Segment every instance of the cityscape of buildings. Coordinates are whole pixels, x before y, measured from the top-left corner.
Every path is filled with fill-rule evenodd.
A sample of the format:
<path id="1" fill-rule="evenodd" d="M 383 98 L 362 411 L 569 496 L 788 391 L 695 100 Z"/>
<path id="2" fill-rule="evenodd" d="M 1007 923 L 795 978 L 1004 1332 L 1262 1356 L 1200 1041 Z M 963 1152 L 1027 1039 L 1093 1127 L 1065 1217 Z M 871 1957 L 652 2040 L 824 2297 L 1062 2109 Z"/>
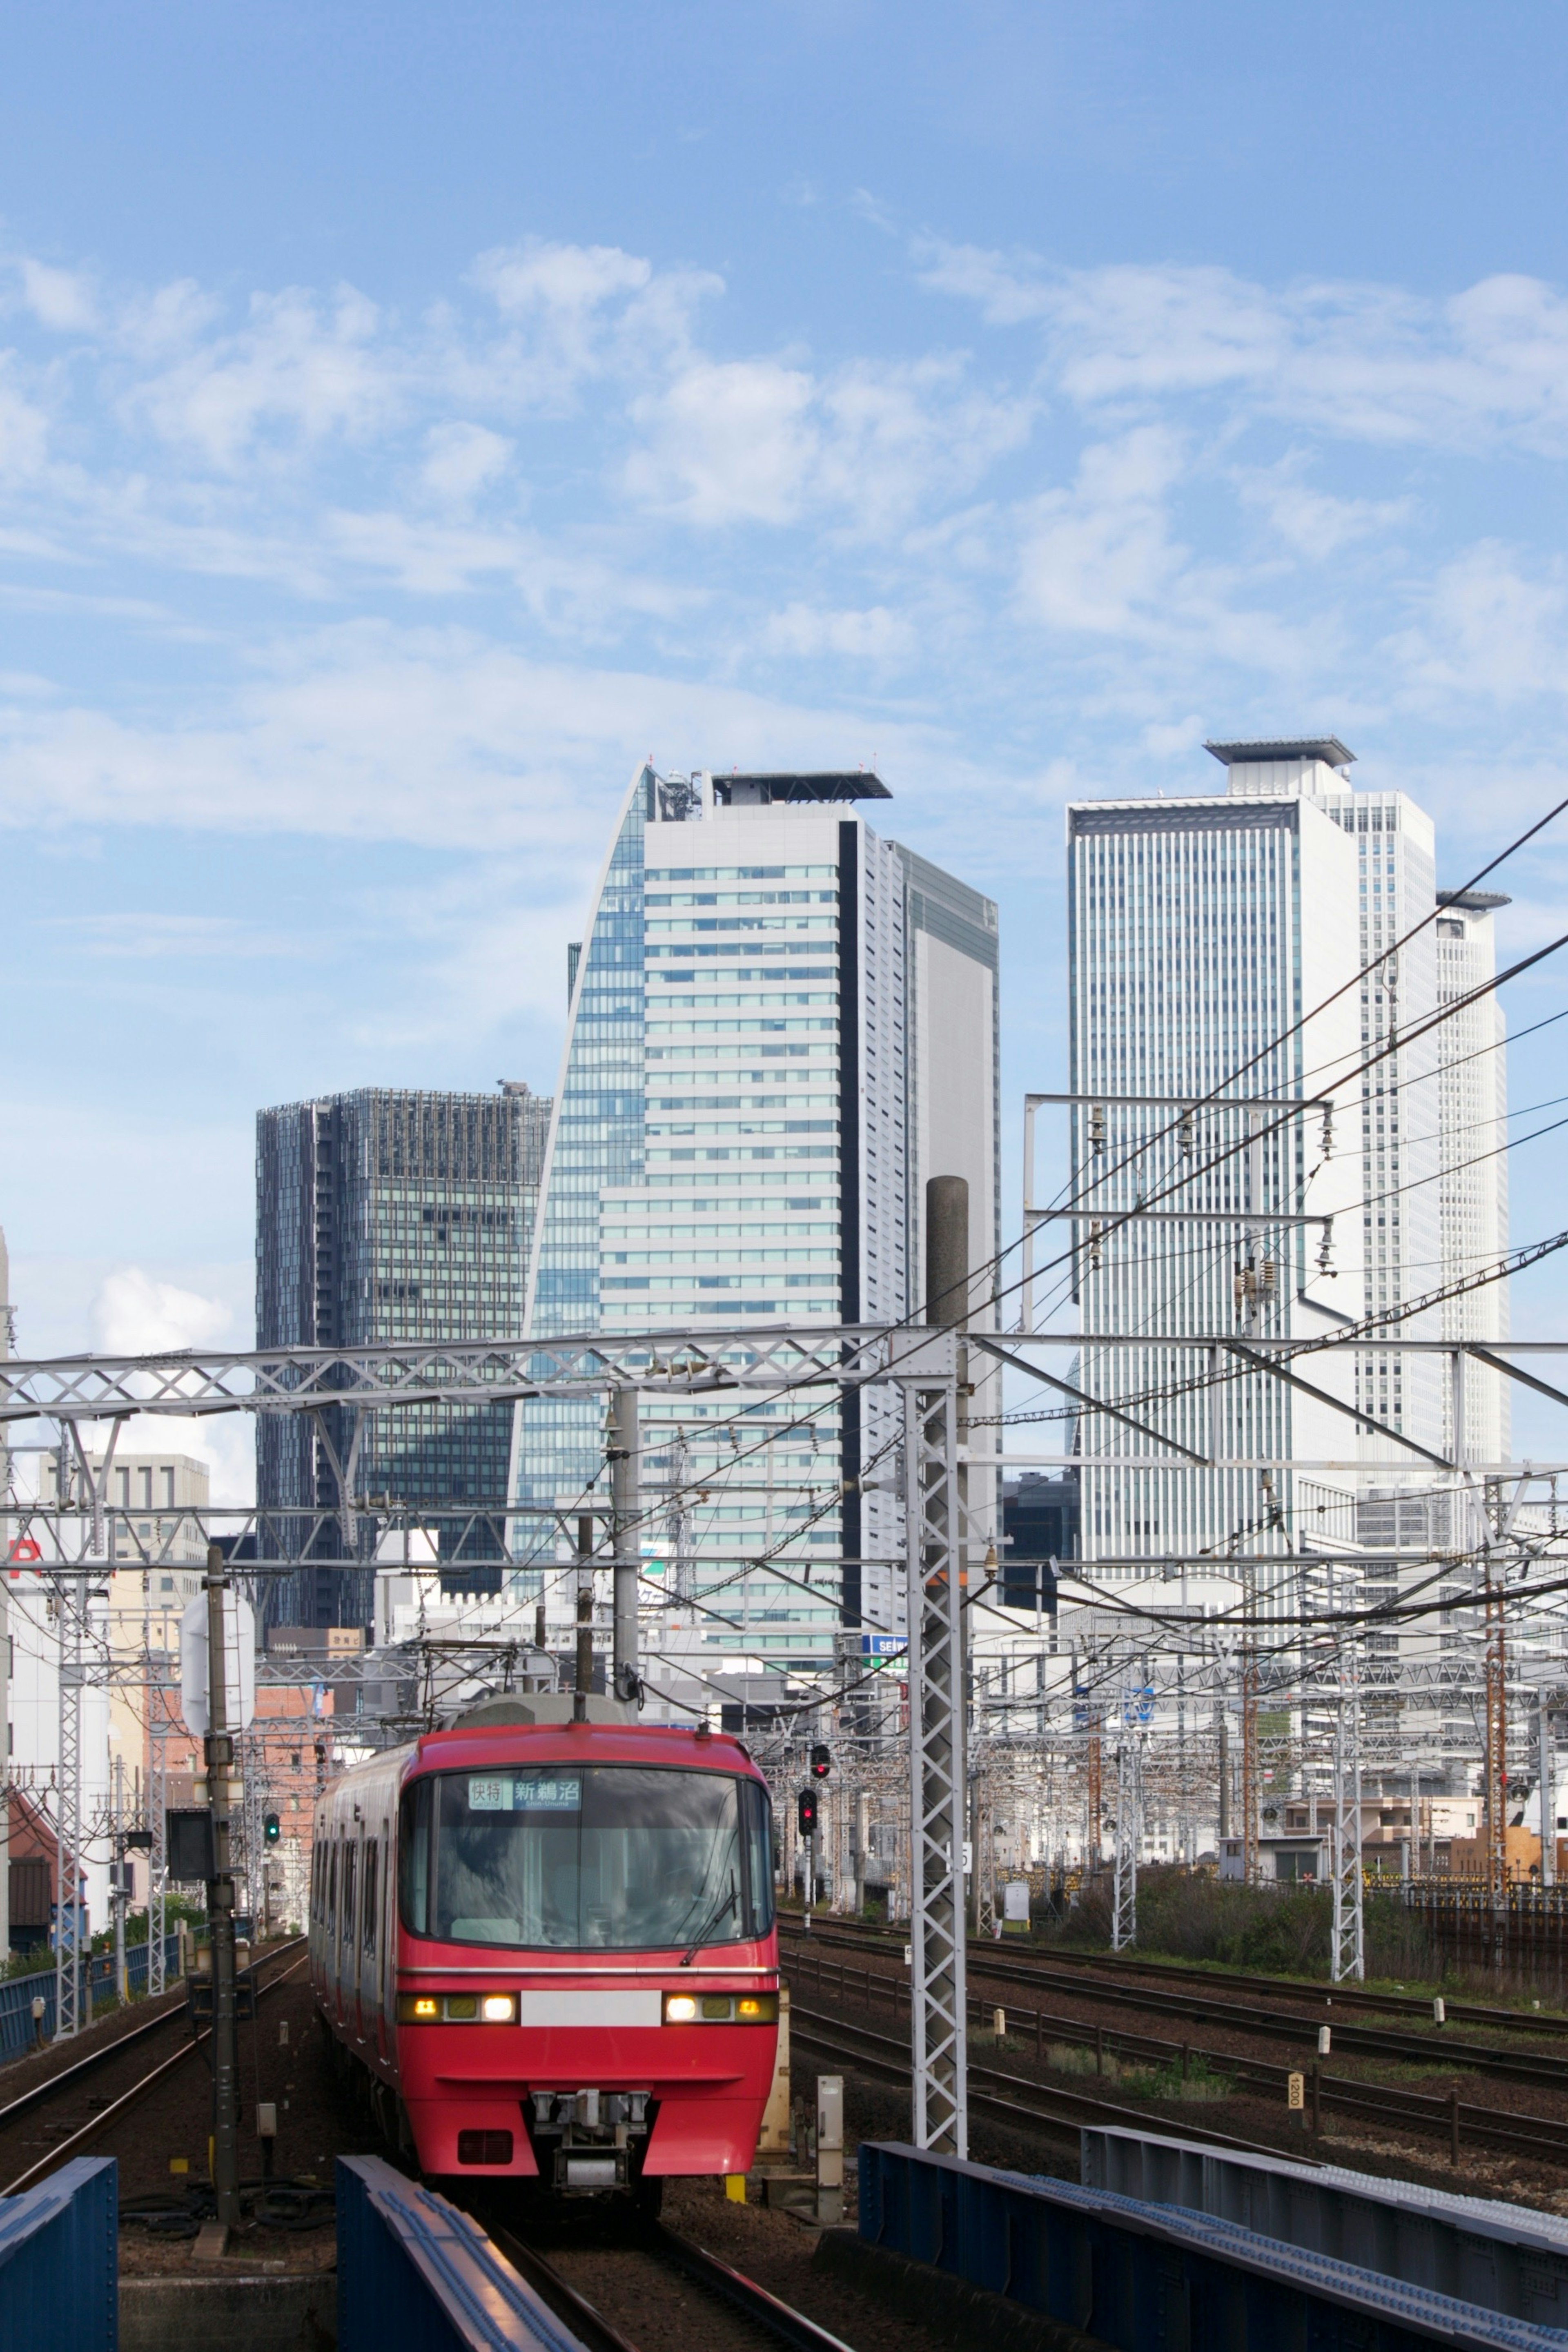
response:
<path id="1" fill-rule="evenodd" d="M 1255 1678 L 1245 1735 L 1218 1630 L 1243 1600 L 1255 1624 L 1426 1589 L 1438 1555 L 1464 1553 L 1510 1448 L 1507 1380 L 1472 1361 L 1461 1385 L 1426 1339 L 1506 1340 L 1507 1284 L 1454 1292 L 1508 1249 L 1506 1060 L 1492 930 L 1500 894 L 1441 887 L 1433 823 L 1406 795 L 1356 786 L 1352 751 L 1331 736 L 1208 744 L 1222 779 L 1152 772 L 1146 794 L 1067 809 L 1067 1091 L 1039 1098 L 1065 1143 L 1056 1193 L 1026 1204 L 1036 1248 L 1030 1327 L 1084 1333 L 1066 1382 L 1015 1389 L 994 1356 L 973 1356 L 967 1458 L 971 1690 L 986 1868 L 1099 1860 L 1102 1798 L 1081 1767 L 1131 1688 L 1178 1763 L 1142 1796 L 1145 1854 L 1237 1865 L 1237 1806 L 1256 1807 L 1269 1874 L 1316 1876 L 1325 1749 L 1297 1643 Z M 633 773 L 567 972 L 565 1034 L 553 1092 L 360 1088 L 260 1110 L 256 1160 L 257 1345 L 321 1349 L 922 1320 L 928 1180 L 966 1180 L 971 1322 L 994 1335 L 1020 1328 L 1016 1262 L 1004 1251 L 1001 940 L 995 902 L 885 831 L 893 795 L 874 772 L 658 772 Z M 336 1761 L 393 1738 L 498 1669 L 521 1690 L 567 1674 L 578 1603 L 574 1528 L 605 1473 L 606 1412 L 598 1397 L 257 1415 L 257 1509 L 224 1544 L 255 1598 L 266 1666 L 252 1763 L 280 1818 L 272 1898 L 298 1901 L 308 1857 L 310 1793 Z M 649 1706 L 763 1728 L 811 1722 L 858 1743 L 858 1812 L 828 1840 L 827 1871 L 899 1882 L 895 1742 L 906 1626 L 898 1410 L 883 1390 L 799 1387 L 784 1399 L 643 1395 L 637 1438 L 642 1652 Z M 90 1630 L 105 1664 L 83 1722 L 86 1904 L 102 1924 L 114 1822 L 195 1769 L 174 1704 L 180 1614 L 198 1591 L 214 1496 L 190 1455 L 69 1456 L 62 1446 L 7 1455 L 7 1736 L 13 1946 L 37 1937 L 58 1738 L 59 1601 L 26 1536 L 26 1507 L 116 1511 Z M 1462 1675 L 1476 1636 L 1435 1612 L 1367 1636 L 1367 1838 L 1458 1852 L 1475 1830 L 1478 1743 Z M 1327 1342 L 1398 1311 L 1397 1345 L 1323 1348 L 1287 1380 L 1261 1367 L 1262 1342 Z M 1273 1746 L 1259 1784 L 1241 1789 L 1232 1759 L 1262 1718 Z M 1228 1333 L 1199 1379 L 1175 1340 Z M 1554 1622 L 1537 1620 L 1525 1641 L 1554 1654 Z"/>

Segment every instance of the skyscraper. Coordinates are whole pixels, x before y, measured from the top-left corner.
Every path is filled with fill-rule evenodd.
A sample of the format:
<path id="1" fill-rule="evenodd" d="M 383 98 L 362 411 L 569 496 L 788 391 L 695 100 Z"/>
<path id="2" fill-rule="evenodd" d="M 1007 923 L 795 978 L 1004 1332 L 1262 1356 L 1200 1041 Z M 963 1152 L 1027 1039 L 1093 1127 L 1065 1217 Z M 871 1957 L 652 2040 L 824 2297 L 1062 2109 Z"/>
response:
<path id="1" fill-rule="evenodd" d="M 1495 992 L 1457 1010 L 1440 1032 L 1442 1276 L 1445 1286 L 1482 1271 L 1509 1247 L 1505 1021 Z M 1464 889 L 1440 891 L 1436 929 L 1438 1002 L 1456 1004 L 1496 974 L 1493 914 L 1510 900 L 1500 893 Z M 1464 1429 L 1456 1429 L 1452 1396 L 1446 1397 L 1445 1449 L 1472 1463 L 1506 1461 L 1510 1448 L 1510 1385 L 1505 1378 L 1471 1360 L 1464 1370 Z M 1443 1304 L 1443 1337 L 1496 1341 L 1508 1337 L 1507 1284 L 1495 1283 Z"/>
<path id="2" fill-rule="evenodd" d="M 1128 1417 L 1084 1416 L 1081 1517 L 1082 1557 L 1129 1580 L 1149 1574 L 1136 1562 L 1223 1552 L 1244 1535 L 1262 1550 L 1321 1534 L 1341 1542 L 1352 1532 L 1353 1478 L 1200 1467 L 1204 1457 L 1295 1456 L 1309 1462 L 1354 1455 L 1353 1425 L 1326 1404 L 1226 1358 L 1204 1364 L 1159 1342 L 1187 1332 L 1318 1337 L 1362 1310 L 1363 1254 L 1349 1072 L 1358 1042 L 1355 854 L 1322 800 L 1351 755 L 1328 738 L 1315 742 L 1210 746 L 1228 769 L 1226 796 L 1078 804 L 1068 810 L 1073 1222 L 1052 1229 L 1070 1238 L 1069 1280 L 1089 1331 L 1149 1338 L 1083 1349 L 1081 1388 Z M 1350 1402 L 1348 1365 L 1314 1366 L 1313 1382 Z M 1154 1466 L 1179 1447 L 1190 1452 L 1193 1468 Z"/>
<path id="3" fill-rule="evenodd" d="M 867 772 L 661 776 L 647 766 L 632 778 L 573 970 L 568 1030 L 543 1181 L 528 1328 L 531 1336 L 749 1322 L 899 1320 L 919 1306 L 923 1185 L 929 1173 L 969 1179 L 971 1264 L 988 1268 L 999 1245 L 997 925 L 994 903 L 870 827 L 863 810 L 891 796 Z M 892 1438 L 891 1399 L 811 1391 L 749 1408 L 694 1398 L 644 1407 L 642 1469 L 647 1568 L 700 1640 L 796 1667 L 828 1664 L 840 1625 L 892 1628 L 901 1607 L 892 1570 L 900 1524 L 884 1454 Z M 518 1407 L 513 1486 L 518 1504 L 555 1508 L 587 1492 L 603 1466 L 599 1408 L 554 1401 Z M 518 1522 L 524 1591 L 541 1590 L 553 1616 L 571 1614 L 552 1530 L 531 1543 Z"/>
<path id="4" fill-rule="evenodd" d="M 521 1335 L 528 1262 L 550 1102 L 512 1083 L 493 1096 L 367 1088 L 261 1111 L 258 1119 L 258 1344 L 318 1346 Z M 470 1503 L 494 1514 L 506 1504 L 511 1418 L 510 1405 L 475 1408 L 425 1405 L 356 1416 L 339 1407 L 321 1416 L 258 1416 L 258 1497 L 262 1510 L 289 1516 L 302 1536 L 313 1513 L 338 1510 L 334 1453 L 356 1496 L 408 1505 Z M 343 1578 L 318 1569 L 268 1589 L 269 1621 L 313 1625 L 368 1622 L 371 1570 Z M 442 1541 L 452 1581 L 466 1589 L 494 1588 L 505 1544 L 494 1521 L 488 1528 L 445 1524 Z M 334 1521 L 311 1549 L 336 1554 L 341 1538 Z"/>
<path id="5" fill-rule="evenodd" d="M 1165 1336 L 1185 1330 L 1307 1336 L 1391 1313 L 1492 1262 L 1507 1247 L 1502 1014 L 1490 995 L 1436 1027 L 1431 1017 L 1491 976 L 1493 893 L 1436 891 L 1433 822 L 1404 793 L 1351 789 L 1349 750 L 1327 739 L 1208 744 L 1227 772 L 1226 797 L 1080 804 L 1068 811 L 1073 1091 L 1075 1183 L 1084 1201 L 1073 1232 L 1073 1265 L 1088 1329 Z M 1430 1469 L 1454 1439 L 1451 1385 L 1439 1358 L 1382 1349 L 1315 1360 L 1310 1378 L 1353 1405 L 1363 1425 L 1262 1376 L 1194 1390 L 1192 1360 L 1153 1347 L 1086 1350 L 1084 1386 L 1199 1453 L 1336 1458 L 1356 1466 L 1341 1474 L 1232 1472 L 1138 1469 L 1159 1444 L 1100 1419 L 1087 1424 L 1085 1451 L 1129 1457 L 1084 1475 L 1084 1556 L 1118 1560 L 1225 1546 L 1243 1532 L 1279 1543 L 1447 1541 L 1447 1500 Z M 1497 1337 L 1507 1328 L 1501 1285 L 1385 1322 L 1390 1338 Z M 1465 1380 L 1465 1447 L 1471 1461 L 1502 1458 L 1508 1411 L 1498 1376 L 1472 1365 Z M 1274 1127 L 1281 1113 L 1181 1107 L 1210 1093 L 1281 1102 L 1333 1096 L 1332 1129 L 1303 1114 L 1242 1149 L 1248 1126 Z"/>

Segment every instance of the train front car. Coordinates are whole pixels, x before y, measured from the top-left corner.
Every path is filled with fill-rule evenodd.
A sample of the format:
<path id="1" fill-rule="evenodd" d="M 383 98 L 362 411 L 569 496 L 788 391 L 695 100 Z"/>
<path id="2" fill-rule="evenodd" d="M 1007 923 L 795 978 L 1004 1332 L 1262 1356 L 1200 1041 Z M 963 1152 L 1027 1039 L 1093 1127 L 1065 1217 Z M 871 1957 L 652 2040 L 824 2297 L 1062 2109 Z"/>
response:
<path id="1" fill-rule="evenodd" d="M 592 1725 L 453 1730 L 424 1738 L 404 1775 L 398 1817 L 395 2040 L 396 2086 L 426 2175 L 521 2175 L 565 2194 L 628 2189 L 651 2205 L 667 2176 L 740 2173 L 750 2168 L 773 2074 L 779 2002 L 770 1811 L 765 1785 L 738 1742 L 720 1735 Z"/>

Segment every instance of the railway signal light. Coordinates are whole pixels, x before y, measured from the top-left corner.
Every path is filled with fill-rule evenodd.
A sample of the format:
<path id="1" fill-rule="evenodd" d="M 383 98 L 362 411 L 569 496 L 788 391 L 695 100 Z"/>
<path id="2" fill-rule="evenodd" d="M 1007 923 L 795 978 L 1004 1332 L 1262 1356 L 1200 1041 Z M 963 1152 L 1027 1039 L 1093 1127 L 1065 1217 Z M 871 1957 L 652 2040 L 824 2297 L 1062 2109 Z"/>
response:
<path id="1" fill-rule="evenodd" d="M 263 1827 L 265 1843 L 270 1845 L 279 1843 L 280 1838 L 280 1823 L 279 1815 L 275 1812 L 267 1812 L 263 1818 Z"/>
<path id="2" fill-rule="evenodd" d="M 801 1837 L 808 1839 L 814 1837 L 818 1828 L 818 1804 L 815 1791 L 808 1788 L 799 1790 L 797 1798 L 797 1821 Z"/>
<path id="3" fill-rule="evenodd" d="M 810 1769 L 814 1778 L 820 1779 L 826 1777 L 831 1769 L 831 1756 L 829 1748 L 825 1745 L 818 1744 L 812 1748 L 810 1757 Z"/>

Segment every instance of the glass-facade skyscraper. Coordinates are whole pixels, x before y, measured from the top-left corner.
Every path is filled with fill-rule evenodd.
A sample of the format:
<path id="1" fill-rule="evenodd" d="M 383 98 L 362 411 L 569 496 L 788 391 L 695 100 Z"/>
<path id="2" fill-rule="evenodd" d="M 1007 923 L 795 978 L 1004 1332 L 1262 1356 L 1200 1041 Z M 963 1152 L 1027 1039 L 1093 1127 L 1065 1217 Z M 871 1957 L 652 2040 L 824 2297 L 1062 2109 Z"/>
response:
<path id="1" fill-rule="evenodd" d="M 257 1344 L 318 1346 L 521 1335 L 525 1309 L 527 1268 L 551 1102 L 517 1083 L 490 1095 L 367 1088 L 264 1110 L 258 1117 Z M 368 1514 L 381 1498 L 401 1505 L 476 1506 L 493 1516 L 506 1505 L 511 1407 L 476 1408 L 426 1405 L 364 1414 L 357 1433 L 346 1409 L 328 1412 L 323 1430 L 310 1415 L 258 1416 L 258 1496 L 262 1510 L 288 1515 L 337 1510 L 338 1491 L 329 1443 Z M 270 1622 L 367 1624 L 371 1570 L 308 1569 L 267 1589 Z M 484 1527 L 445 1521 L 440 1538 L 449 1582 L 462 1590 L 495 1588 L 506 1545 L 495 1517 Z M 335 1521 L 311 1548 L 337 1554 L 341 1540 Z M 359 1533 L 365 1542 L 374 1534 L 373 1516 Z"/>
<path id="2" fill-rule="evenodd" d="M 920 1306 L 921 1205 L 928 1174 L 964 1174 L 970 1182 L 972 1265 L 988 1267 L 999 1246 L 997 923 L 993 902 L 872 828 L 866 813 L 891 796 L 867 772 L 664 776 L 642 767 L 624 800 L 583 943 L 572 952 L 568 1031 L 546 1160 L 531 1289 L 530 1336 L 810 1321 L 900 1320 Z M 648 1643 L 679 1626 L 686 1643 L 753 1654 L 772 1670 L 827 1667 L 841 1628 L 897 1629 L 899 1515 L 890 1486 L 891 1399 L 805 1391 L 738 1409 L 720 1399 L 646 1400 L 641 1409 L 645 1589 L 656 1610 Z M 568 1510 L 603 1478 L 603 1412 L 597 1404 L 550 1401 L 517 1408 L 512 1490 L 518 1505 Z M 551 1623 L 563 1628 L 574 1606 L 553 1528 L 520 1517 L 512 1536 L 521 1594 L 542 1596 Z"/>

